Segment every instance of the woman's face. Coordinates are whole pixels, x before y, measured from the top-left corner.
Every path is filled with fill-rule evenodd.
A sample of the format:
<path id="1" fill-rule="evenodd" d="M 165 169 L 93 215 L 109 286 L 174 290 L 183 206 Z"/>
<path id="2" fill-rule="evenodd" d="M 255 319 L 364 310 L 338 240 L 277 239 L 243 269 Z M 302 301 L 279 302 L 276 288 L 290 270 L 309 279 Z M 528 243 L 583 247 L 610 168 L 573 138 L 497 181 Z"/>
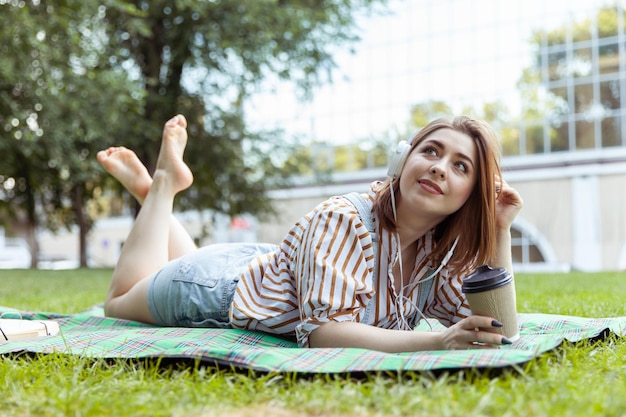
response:
<path id="1" fill-rule="evenodd" d="M 400 188 L 401 200 L 405 211 L 410 207 L 424 215 L 430 215 L 435 220 L 441 221 L 446 217 L 460 209 L 470 196 L 477 180 L 478 163 L 476 145 L 471 137 L 466 134 L 448 128 L 444 128 L 435 131 L 419 143 L 408 156 L 400 178 Z"/>

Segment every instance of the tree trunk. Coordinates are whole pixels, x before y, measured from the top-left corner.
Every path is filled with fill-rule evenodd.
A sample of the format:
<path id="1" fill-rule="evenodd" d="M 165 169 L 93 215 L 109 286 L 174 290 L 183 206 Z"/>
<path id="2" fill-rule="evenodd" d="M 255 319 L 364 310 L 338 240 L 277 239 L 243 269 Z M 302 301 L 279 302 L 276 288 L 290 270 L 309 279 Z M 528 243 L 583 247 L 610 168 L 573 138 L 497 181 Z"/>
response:
<path id="1" fill-rule="evenodd" d="M 73 208 L 76 215 L 76 221 L 79 227 L 79 257 L 80 267 L 84 268 L 88 266 L 87 261 L 87 235 L 89 227 L 88 226 L 84 211 L 83 190 L 81 185 L 77 185 L 74 190 Z"/>
<path id="2" fill-rule="evenodd" d="M 38 220 L 36 210 L 36 206 L 35 191 L 32 182 L 31 167 L 24 155 L 20 153 L 17 157 L 23 161 L 22 167 L 25 167 L 22 175 L 25 180 L 26 188 L 26 236 L 27 242 L 30 248 L 31 258 L 31 268 L 37 268 L 39 251 L 37 237 L 37 233 Z"/>
<path id="3" fill-rule="evenodd" d="M 36 220 L 34 221 L 29 219 L 26 226 L 26 239 L 30 249 L 31 259 L 31 263 L 30 268 L 36 269 L 38 265 L 38 243 L 36 235 Z"/>

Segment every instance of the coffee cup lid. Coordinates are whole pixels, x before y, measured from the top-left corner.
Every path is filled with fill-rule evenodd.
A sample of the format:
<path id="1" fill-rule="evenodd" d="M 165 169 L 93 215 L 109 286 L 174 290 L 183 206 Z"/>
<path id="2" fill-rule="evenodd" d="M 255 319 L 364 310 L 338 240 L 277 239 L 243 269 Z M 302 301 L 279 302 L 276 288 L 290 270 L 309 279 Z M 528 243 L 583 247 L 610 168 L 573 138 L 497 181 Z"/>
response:
<path id="1" fill-rule="evenodd" d="M 505 268 L 493 268 L 487 265 L 481 265 L 472 273 L 464 278 L 463 277 L 462 290 L 463 293 L 477 293 L 494 289 L 505 285 L 512 281 L 513 277 L 509 274 Z"/>

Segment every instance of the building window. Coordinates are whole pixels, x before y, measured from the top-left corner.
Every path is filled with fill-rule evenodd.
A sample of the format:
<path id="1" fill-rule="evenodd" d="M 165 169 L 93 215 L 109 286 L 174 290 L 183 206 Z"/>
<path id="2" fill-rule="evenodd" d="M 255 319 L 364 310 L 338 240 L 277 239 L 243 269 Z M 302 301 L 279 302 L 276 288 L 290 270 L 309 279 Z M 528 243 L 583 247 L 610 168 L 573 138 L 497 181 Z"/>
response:
<path id="1" fill-rule="evenodd" d="M 602 146 L 605 147 L 621 146 L 621 119 L 618 117 L 609 117 L 602 120 L 601 124 L 602 134 Z"/>
<path id="2" fill-rule="evenodd" d="M 513 263 L 524 264 L 541 262 L 541 263 L 545 262 L 545 258 L 534 242 L 533 242 L 530 234 L 524 232 L 524 230 L 514 226 L 511 231 L 512 237 L 511 247 L 512 246 Z"/>
<path id="3" fill-rule="evenodd" d="M 532 155 L 541 153 L 582 151 L 625 145 L 622 120 L 626 115 L 626 104 L 620 99 L 624 94 L 626 81 L 623 75 L 626 64 L 623 54 L 625 45 L 619 43 L 626 33 L 622 7 L 614 8 L 600 8 L 593 18 L 574 20 L 559 27 L 537 31 L 533 39 L 536 46 L 534 57 L 535 66 L 528 69 L 523 78 L 523 106 L 522 123 L 525 127 L 520 138 L 518 154 Z M 511 155 L 511 150 L 507 149 L 506 155 Z"/>
<path id="4" fill-rule="evenodd" d="M 549 242 L 533 225 L 521 219 L 516 219 L 511 228 L 511 239 L 512 258 L 515 271 L 519 272 L 548 271 L 553 271 L 566 272 L 570 270 L 570 265 L 558 262 Z"/>

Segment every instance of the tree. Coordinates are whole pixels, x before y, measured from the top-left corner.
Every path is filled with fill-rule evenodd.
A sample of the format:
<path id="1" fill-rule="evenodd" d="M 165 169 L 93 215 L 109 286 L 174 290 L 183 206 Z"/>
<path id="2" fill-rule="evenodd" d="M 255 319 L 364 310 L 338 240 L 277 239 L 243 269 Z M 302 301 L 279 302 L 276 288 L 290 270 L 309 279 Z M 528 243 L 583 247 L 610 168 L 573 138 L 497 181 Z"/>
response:
<path id="1" fill-rule="evenodd" d="M 7 156 L 0 172 L 5 186 L 0 189 L 0 200 L 6 216 L 25 219 L 36 263 L 35 231 L 43 219 L 47 227 L 79 225 L 81 232 L 81 265 L 86 263 L 85 237 L 93 217 L 86 204 L 102 188 L 102 171 L 94 164 L 95 151 L 122 142 L 136 150 L 150 169 L 154 167 L 163 122 L 177 112 L 188 116 L 191 141 L 186 157 L 195 173 L 196 185 L 186 198 L 180 200 L 181 206 L 207 208 L 232 215 L 243 213 L 261 214 L 272 210 L 264 190 L 285 181 L 289 165 L 281 166 L 290 151 L 279 132 L 252 132 L 246 127 L 242 104 L 266 75 L 272 72 L 297 83 L 304 98 L 315 83 L 323 81 L 323 71 L 333 67 L 332 54 L 334 50 L 358 39 L 354 32 L 354 14 L 384 0 L 287 1 L 279 0 L 200 2 L 188 0 L 168 1 L 139 1 L 111 0 L 101 4 L 91 0 L 50 0 L 44 4 L 36 0 L 28 2 L 0 2 L 2 61 L 0 65 L 0 125 L 4 129 L 0 149 Z"/>
<path id="2" fill-rule="evenodd" d="M 251 132 L 245 124 L 244 103 L 269 73 L 296 83 L 301 98 L 306 98 L 314 85 L 328 80 L 322 75 L 333 67 L 333 51 L 358 39 L 354 30 L 355 12 L 368 9 L 380 0 L 349 1 L 345 0 L 274 0 L 199 2 L 187 0 L 169 1 L 117 1 L 108 3 L 106 10 L 107 34 L 117 53 L 112 59 L 136 72 L 136 81 L 145 91 L 141 121 L 135 127 L 134 134 L 125 135 L 150 169 L 154 168 L 162 123 L 177 112 L 188 116 L 190 137 L 186 159 L 195 174 L 195 186 L 190 196 L 180 201 L 187 207 L 203 207 L 234 216 L 241 213 L 263 214 L 272 208 L 265 195 L 266 189 L 285 184 L 291 164 L 285 164 L 292 150 L 279 132 Z"/>
<path id="3" fill-rule="evenodd" d="M 449 105 L 442 101 L 431 100 L 427 102 L 414 105 L 410 111 L 410 115 L 409 128 L 412 130 L 419 129 L 427 125 L 432 120 L 438 117 L 448 117 L 452 112 Z"/>
<path id="4" fill-rule="evenodd" d="M 89 200 L 97 182 L 97 172 L 92 161 L 94 151 L 110 125 L 116 125 L 115 116 L 120 114 L 117 109 L 125 96 L 119 93 L 125 90 L 124 73 L 98 67 L 98 48 L 85 42 L 97 41 L 97 36 L 85 37 L 88 32 L 97 33 L 97 21 L 89 17 L 95 2 L 76 1 L 48 2 L 44 5 L 36 1 L 29 4 L 23 2 L 2 4 L 2 35 L 0 45 L 4 57 L 0 69 L 0 123 L 3 133 L 0 149 L 5 156 L 0 175 L 7 179 L 0 195 L 6 219 L 16 219 L 24 225 L 31 249 L 33 267 L 38 263 L 36 229 L 41 226 L 54 229 L 79 224 L 80 238 L 83 243 L 91 220 L 85 210 L 85 202 Z M 80 253 L 81 265 L 87 263 L 84 243 Z"/>

